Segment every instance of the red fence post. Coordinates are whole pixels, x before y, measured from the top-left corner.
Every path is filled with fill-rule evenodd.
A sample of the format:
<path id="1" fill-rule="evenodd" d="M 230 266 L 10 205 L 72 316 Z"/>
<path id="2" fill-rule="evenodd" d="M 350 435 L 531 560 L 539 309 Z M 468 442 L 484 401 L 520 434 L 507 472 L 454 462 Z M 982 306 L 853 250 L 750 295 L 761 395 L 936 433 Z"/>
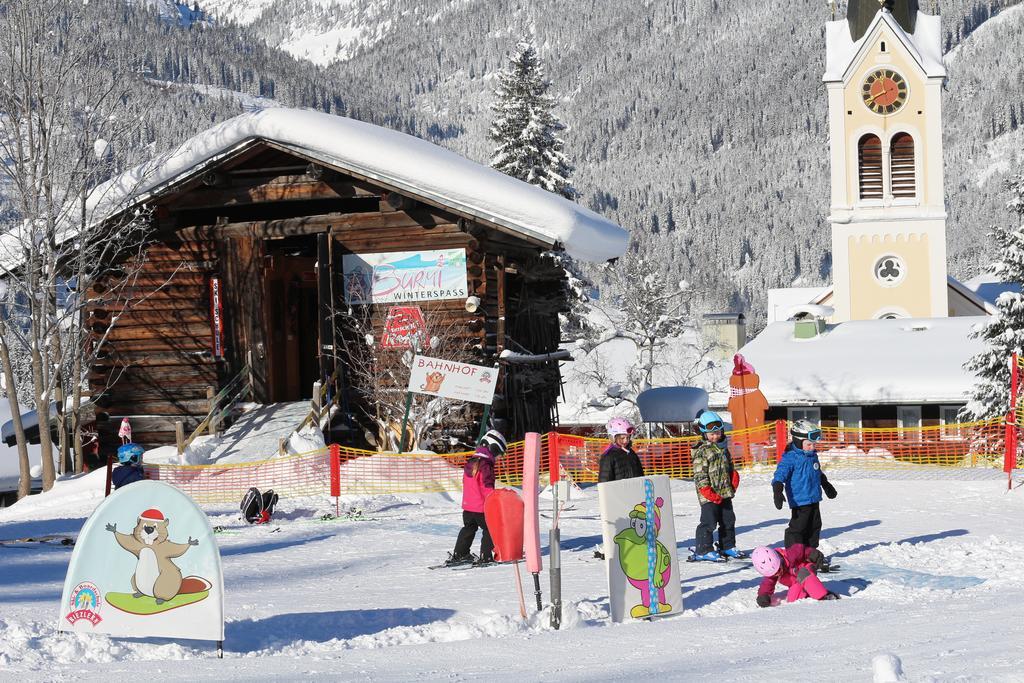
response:
<path id="1" fill-rule="evenodd" d="M 781 459 L 787 444 L 787 420 L 775 420 L 776 454 L 776 463 Z"/>
<path id="2" fill-rule="evenodd" d="M 113 456 L 108 454 L 106 469 L 105 496 L 109 496 L 111 491 L 112 478 Z"/>
<path id="3" fill-rule="evenodd" d="M 336 499 L 336 516 L 340 516 L 340 506 L 339 502 L 340 492 L 340 446 L 333 442 L 329 447 L 330 486 L 330 495 Z"/>
<path id="4" fill-rule="evenodd" d="M 558 432 L 549 432 L 548 437 L 548 457 L 549 479 L 552 486 L 560 480 L 560 457 L 558 447 Z"/>

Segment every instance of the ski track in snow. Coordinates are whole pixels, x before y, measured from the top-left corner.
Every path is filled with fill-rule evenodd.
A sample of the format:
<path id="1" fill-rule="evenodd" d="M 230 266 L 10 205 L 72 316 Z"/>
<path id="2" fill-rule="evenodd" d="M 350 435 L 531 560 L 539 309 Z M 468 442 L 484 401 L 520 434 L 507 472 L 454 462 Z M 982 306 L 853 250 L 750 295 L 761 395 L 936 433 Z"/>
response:
<path id="1" fill-rule="evenodd" d="M 217 660 L 212 643 L 54 632 L 61 589 L 71 550 L 62 546 L 0 547 L 0 679 L 107 679 L 117 676 L 210 680 L 319 676 L 344 679 L 409 680 L 422 678 L 599 680 L 650 675 L 695 679 L 730 671 L 730 679 L 745 680 L 785 677 L 794 680 L 871 680 L 874 668 L 891 669 L 893 655 L 909 680 L 1019 680 L 1024 640 L 1024 532 L 1018 522 L 1024 509 L 1024 488 L 1008 493 L 999 481 L 838 479 L 839 498 L 821 503 L 824 522 L 821 547 L 843 570 L 821 578 L 844 599 L 830 603 L 800 602 L 764 610 L 753 603 L 760 578 L 747 563 L 680 564 L 685 612 L 658 622 L 609 623 L 603 563 L 592 557 L 601 540 L 595 488 L 586 488 L 562 522 L 563 629 L 550 629 L 548 608 L 536 613 L 532 577 L 522 569 L 529 619 L 520 619 L 511 566 L 455 571 L 426 569 L 444 559 L 461 524 L 458 503 L 443 495 L 343 497 L 339 507 L 353 519 L 314 521 L 336 508 L 330 498 L 283 499 L 271 525 L 248 527 L 231 505 L 207 508 L 212 524 L 227 529 L 217 536 L 224 563 L 227 623 L 224 661 Z M 0 511 L 0 539 L 78 531 L 102 494 L 102 472 L 61 481 L 54 491 Z M 789 514 L 774 510 L 766 483 L 750 477 L 736 499 L 738 541 L 742 548 L 780 542 Z M 680 558 L 692 544 L 698 513 L 691 482 L 674 481 L 673 493 Z M 546 606 L 549 589 L 546 567 L 540 583 Z M 541 521 L 545 553 L 549 519 Z"/>

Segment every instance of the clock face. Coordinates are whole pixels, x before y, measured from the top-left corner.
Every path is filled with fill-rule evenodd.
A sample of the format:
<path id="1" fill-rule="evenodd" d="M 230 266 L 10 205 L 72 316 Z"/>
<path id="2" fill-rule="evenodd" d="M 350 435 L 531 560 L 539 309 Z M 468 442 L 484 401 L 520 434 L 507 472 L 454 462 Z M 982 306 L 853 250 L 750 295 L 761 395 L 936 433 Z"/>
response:
<path id="1" fill-rule="evenodd" d="M 862 86 L 862 98 L 866 106 L 874 112 L 882 115 L 891 114 L 899 110 L 906 102 L 908 90 L 906 81 L 900 74 L 890 69 L 883 68 L 875 71 L 868 75 Z"/>

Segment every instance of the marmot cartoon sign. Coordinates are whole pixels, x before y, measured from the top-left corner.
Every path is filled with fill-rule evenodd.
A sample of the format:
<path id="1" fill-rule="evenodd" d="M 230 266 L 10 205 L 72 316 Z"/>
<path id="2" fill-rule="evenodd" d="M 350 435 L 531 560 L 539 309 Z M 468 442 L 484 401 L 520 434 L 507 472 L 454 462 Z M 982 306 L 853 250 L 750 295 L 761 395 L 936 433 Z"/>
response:
<path id="1" fill-rule="evenodd" d="M 99 505 L 82 528 L 65 580 L 58 629 L 93 632 L 135 637 L 152 636 L 223 641 L 223 582 L 219 551 L 207 518 L 189 497 L 172 486 L 157 481 L 142 481 L 114 492 Z"/>
<path id="2" fill-rule="evenodd" d="M 765 414 L 769 407 L 767 400 L 759 388 L 760 379 L 753 367 L 739 353 L 734 358 L 734 369 L 730 377 L 730 397 L 728 401 L 728 408 L 732 417 L 733 432 L 730 436 L 732 455 L 741 458 L 743 463 L 751 462 L 754 450 L 751 446 L 759 441 L 767 441 L 767 434 L 750 433 L 764 424 Z"/>

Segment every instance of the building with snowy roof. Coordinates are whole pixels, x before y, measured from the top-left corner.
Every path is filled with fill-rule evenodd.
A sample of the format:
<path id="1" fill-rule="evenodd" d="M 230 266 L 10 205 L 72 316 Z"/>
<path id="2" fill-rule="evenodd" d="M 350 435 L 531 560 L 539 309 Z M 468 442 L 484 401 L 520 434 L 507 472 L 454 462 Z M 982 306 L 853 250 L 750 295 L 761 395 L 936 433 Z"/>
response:
<path id="1" fill-rule="evenodd" d="M 951 422 L 967 400 L 975 378 L 962 367 L 983 345 L 969 334 L 995 312 L 994 300 L 1007 286 L 982 277 L 964 284 L 947 274 L 941 101 L 946 72 L 942 61 L 940 16 L 922 13 L 916 0 L 850 0 L 846 19 L 827 23 L 825 82 L 828 103 L 831 186 L 830 207 L 833 284 L 822 288 L 773 289 L 768 293 L 768 327 L 740 351 L 761 377 L 761 388 L 771 407 L 769 418 L 806 418 L 842 427 L 905 427 Z"/>
<path id="2" fill-rule="evenodd" d="M 356 437 L 375 430 L 375 412 L 367 391 L 404 392 L 387 368 L 399 366 L 417 343 L 424 354 L 495 366 L 503 349 L 538 355 L 556 351 L 560 340 L 558 313 L 567 307 L 564 269 L 551 252 L 566 252 L 579 259 L 598 263 L 622 255 L 629 239 L 627 231 L 584 207 L 475 163 L 421 139 L 354 120 L 312 111 L 277 108 L 238 116 L 197 135 L 177 148 L 97 188 L 86 204 L 91 224 L 110 224 L 137 215 L 149 220 L 147 241 L 137 256 L 110 265 L 110 281 L 100 280 L 90 292 L 89 322 L 102 348 L 89 374 L 102 444 L 109 449 L 122 417 L 129 417 L 137 441 L 150 445 L 174 443 L 176 421 L 189 433 L 209 411 L 211 393 L 239 393 L 235 378 L 246 369 L 248 390 L 257 403 L 274 403 L 312 398 L 314 381 L 326 385 Z M 494 414 L 506 420 L 511 437 L 526 430 L 545 431 L 558 421 L 555 403 L 561 384 L 557 360 L 531 365 L 502 365 Z M 472 439 L 482 405 L 446 416 L 445 425 L 458 426 Z M 132 272 L 130 287 L 118 279 Z"/>

